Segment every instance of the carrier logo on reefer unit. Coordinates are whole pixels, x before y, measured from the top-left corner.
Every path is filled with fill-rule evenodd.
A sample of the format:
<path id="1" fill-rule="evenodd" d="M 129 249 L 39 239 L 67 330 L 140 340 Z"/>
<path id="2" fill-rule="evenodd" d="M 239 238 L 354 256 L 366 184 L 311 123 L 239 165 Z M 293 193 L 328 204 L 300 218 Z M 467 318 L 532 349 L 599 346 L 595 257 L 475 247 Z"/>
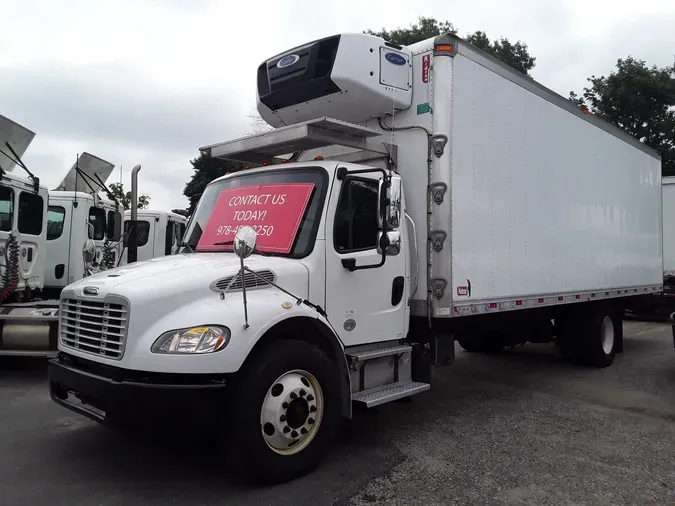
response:
<path id="1" fill-rule="evenodd" d="M 390 52 L 385 54 L 385 59 L 391 63 L 395 65 L 401 66 L 406 64 L 407 62 L 406 58 L 405 58 L 399 54 Z"/>
<path id="2" fill-rule="evenodd" d="M 289 67 L 295 64 L 301 58 L 297 55 L 293 54 L 292 55 L 288 55 L 281 58 L 276 65 L 278 67 L 277 68 L 281 69 Z"/>

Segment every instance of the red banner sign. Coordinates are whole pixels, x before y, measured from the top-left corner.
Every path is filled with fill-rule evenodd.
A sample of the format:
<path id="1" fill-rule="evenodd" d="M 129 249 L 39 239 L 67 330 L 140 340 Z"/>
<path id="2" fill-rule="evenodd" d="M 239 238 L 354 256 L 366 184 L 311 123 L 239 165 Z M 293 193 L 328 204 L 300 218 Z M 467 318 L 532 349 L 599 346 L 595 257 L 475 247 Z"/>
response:
<path id="1" fill-rule="evenodd" d="M 247 225 L 252 227 L 257 233 L 256 249 L 263 252 L 290 253 L 297 231 L 302 219 L 314 186 L 312 183 L 284 183 L 280 184 L 257 185 L 227 189 L 221 191 L 196 248 L 199 251 L 215 251 L 232 249 L 232 245 L 219 244 L 232 241 L 240 227 Z"/>

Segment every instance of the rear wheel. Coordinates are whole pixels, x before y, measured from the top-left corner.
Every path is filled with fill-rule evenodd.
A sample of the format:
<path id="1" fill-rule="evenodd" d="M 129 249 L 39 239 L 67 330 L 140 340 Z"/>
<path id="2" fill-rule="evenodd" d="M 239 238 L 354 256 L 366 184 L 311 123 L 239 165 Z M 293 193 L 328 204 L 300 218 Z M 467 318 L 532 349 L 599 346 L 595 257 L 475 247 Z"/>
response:
<path id="1" fill-rule="evenodd" d="M 293 340 L 279 340 L 268 343 L 250 359 L 238 379 L 232 405 L 228 410 L 231 424 L 227 452 L 233 459 L 233 468 L 250 481 L 271 484 L 284 482 L 302 476 L 316 467 L 326 452 L 339 425 L 341 416 L 339 379 L 332 361 L 317 348 L 306 342 Z"/>
<path id="2" fill-rule="evenodd" d="M 557 342 L 562 356 L 569 362 L 603 368 L 612 364 L 616 353 L 620 348 L 620 342 L 622 335 L 622 321 L 618 312 L 613 309 L 610 304 L 599 304 L 594 307 L 584 308 L 569 312 L 562 317 L 556 318 L 556 326 Z"/>
<path id="3" fill-rule="evenodd" d="M 612 364 L 614 359 L 619 338 L 619 330 L 622 323 L 615 313 L 609 305 L 603 305 L 589 318 L 586 339 L 584 339 L 584 344 L 583 361 L 588 365 L 603 368 Z"/>
<path id="4" fill-rule="evenodd" d="M 468 352 L 473 353 L 479 353 L 484 351 L 483 343 L 480 339 L 465 337 L 458 337 L 457 341 L 462 349 Z"/>
<path id="5" fill-rule="evenodd" d="M 463 336 L 458 338 L 457 341 L 465 351 L 475 353 L 498 354 L 503 352 L 505 345 L 504 336 L 499 331 L 488 331 L 474 336 Z"/>

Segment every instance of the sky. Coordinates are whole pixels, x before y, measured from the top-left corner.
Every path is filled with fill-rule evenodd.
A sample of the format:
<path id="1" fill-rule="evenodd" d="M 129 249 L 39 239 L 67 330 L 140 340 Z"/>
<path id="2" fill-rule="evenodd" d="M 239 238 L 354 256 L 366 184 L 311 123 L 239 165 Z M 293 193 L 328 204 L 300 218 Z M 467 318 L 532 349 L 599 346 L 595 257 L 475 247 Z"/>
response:
<path id="1" fill-rule="evenodd" d="M 57 186 L 80 152 L 87 151 L 116 165 L 108 183 L 122 181 L 129 190 L 131 168 L 140 162 L 139 191 L 150 195 L 152 209 L 186 208 L 187 200 L 181 193 L 193 172 L 189 161 L 197 156 L 199 147 L 252 133 L 250 114 L 255 110 L 255 72 L 258 65 L 274 55 L 311 40 L 339 33 L 408 26 L 421 15 L 451 21 L 461 36 L 481 29 L 492 39 L 503 37 L 526 42 L 537 63 L 532 73 L 533 78 L 566 97 L 570 90 L 581 91 L 590 75 L 605 75 L 612 71 L 617 59 L 631 55 L 658 66 L 672 65 L 675 48 L 675 2 L 671 0 L 558 0 L 472 0 L 467 2 L 442 0 L 342 0 L 338 2 L 299 0 L 259 0 L 253 3 L 227 0 L 0 0 L 0 113 L 37 133 L 23 161 L 50 189 Z"/>

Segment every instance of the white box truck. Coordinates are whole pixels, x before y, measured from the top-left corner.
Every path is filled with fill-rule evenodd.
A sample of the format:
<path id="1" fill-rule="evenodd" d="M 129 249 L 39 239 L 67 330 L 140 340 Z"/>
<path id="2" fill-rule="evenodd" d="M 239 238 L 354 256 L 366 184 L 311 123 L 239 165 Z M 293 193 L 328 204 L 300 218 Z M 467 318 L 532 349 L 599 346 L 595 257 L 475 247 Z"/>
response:
<path id="1" fill-rule="evenodd" d="M 569 101 L 452 35 L 444 35 L 404 48 L 365 34 L 340 34 L 288 50 L 260 64 L 257 76 L 258 111 L 275 130 L 200 148 L 205 154 L 257 166 L 213 180 L 207 187 L 187 225 L 182 253 L 96 275 L 68 286 L 61 296 L 59 355 L 49 363 L 50 394 L 55 402 L 101 423 L 120 424 L 161 413 L 159 424 L 199 431 L 212 422 L 237 470 L 259 481 L 278 482 L 298 477 L 316 466 L 325 452 L 341 417 L 351 417 L 353 404 L 371 407 L 429 390 L 432 367 L 451 363 L 457 339 L 466 350 L 494 352 L 514 343 L 554 341 L 569 360 L 599 367 L 609 366 L 623 347 L 622 313 L 633 299 L 662 290 L 661 163 L 658 154 L 626 134 L 575 107 Z"/>

